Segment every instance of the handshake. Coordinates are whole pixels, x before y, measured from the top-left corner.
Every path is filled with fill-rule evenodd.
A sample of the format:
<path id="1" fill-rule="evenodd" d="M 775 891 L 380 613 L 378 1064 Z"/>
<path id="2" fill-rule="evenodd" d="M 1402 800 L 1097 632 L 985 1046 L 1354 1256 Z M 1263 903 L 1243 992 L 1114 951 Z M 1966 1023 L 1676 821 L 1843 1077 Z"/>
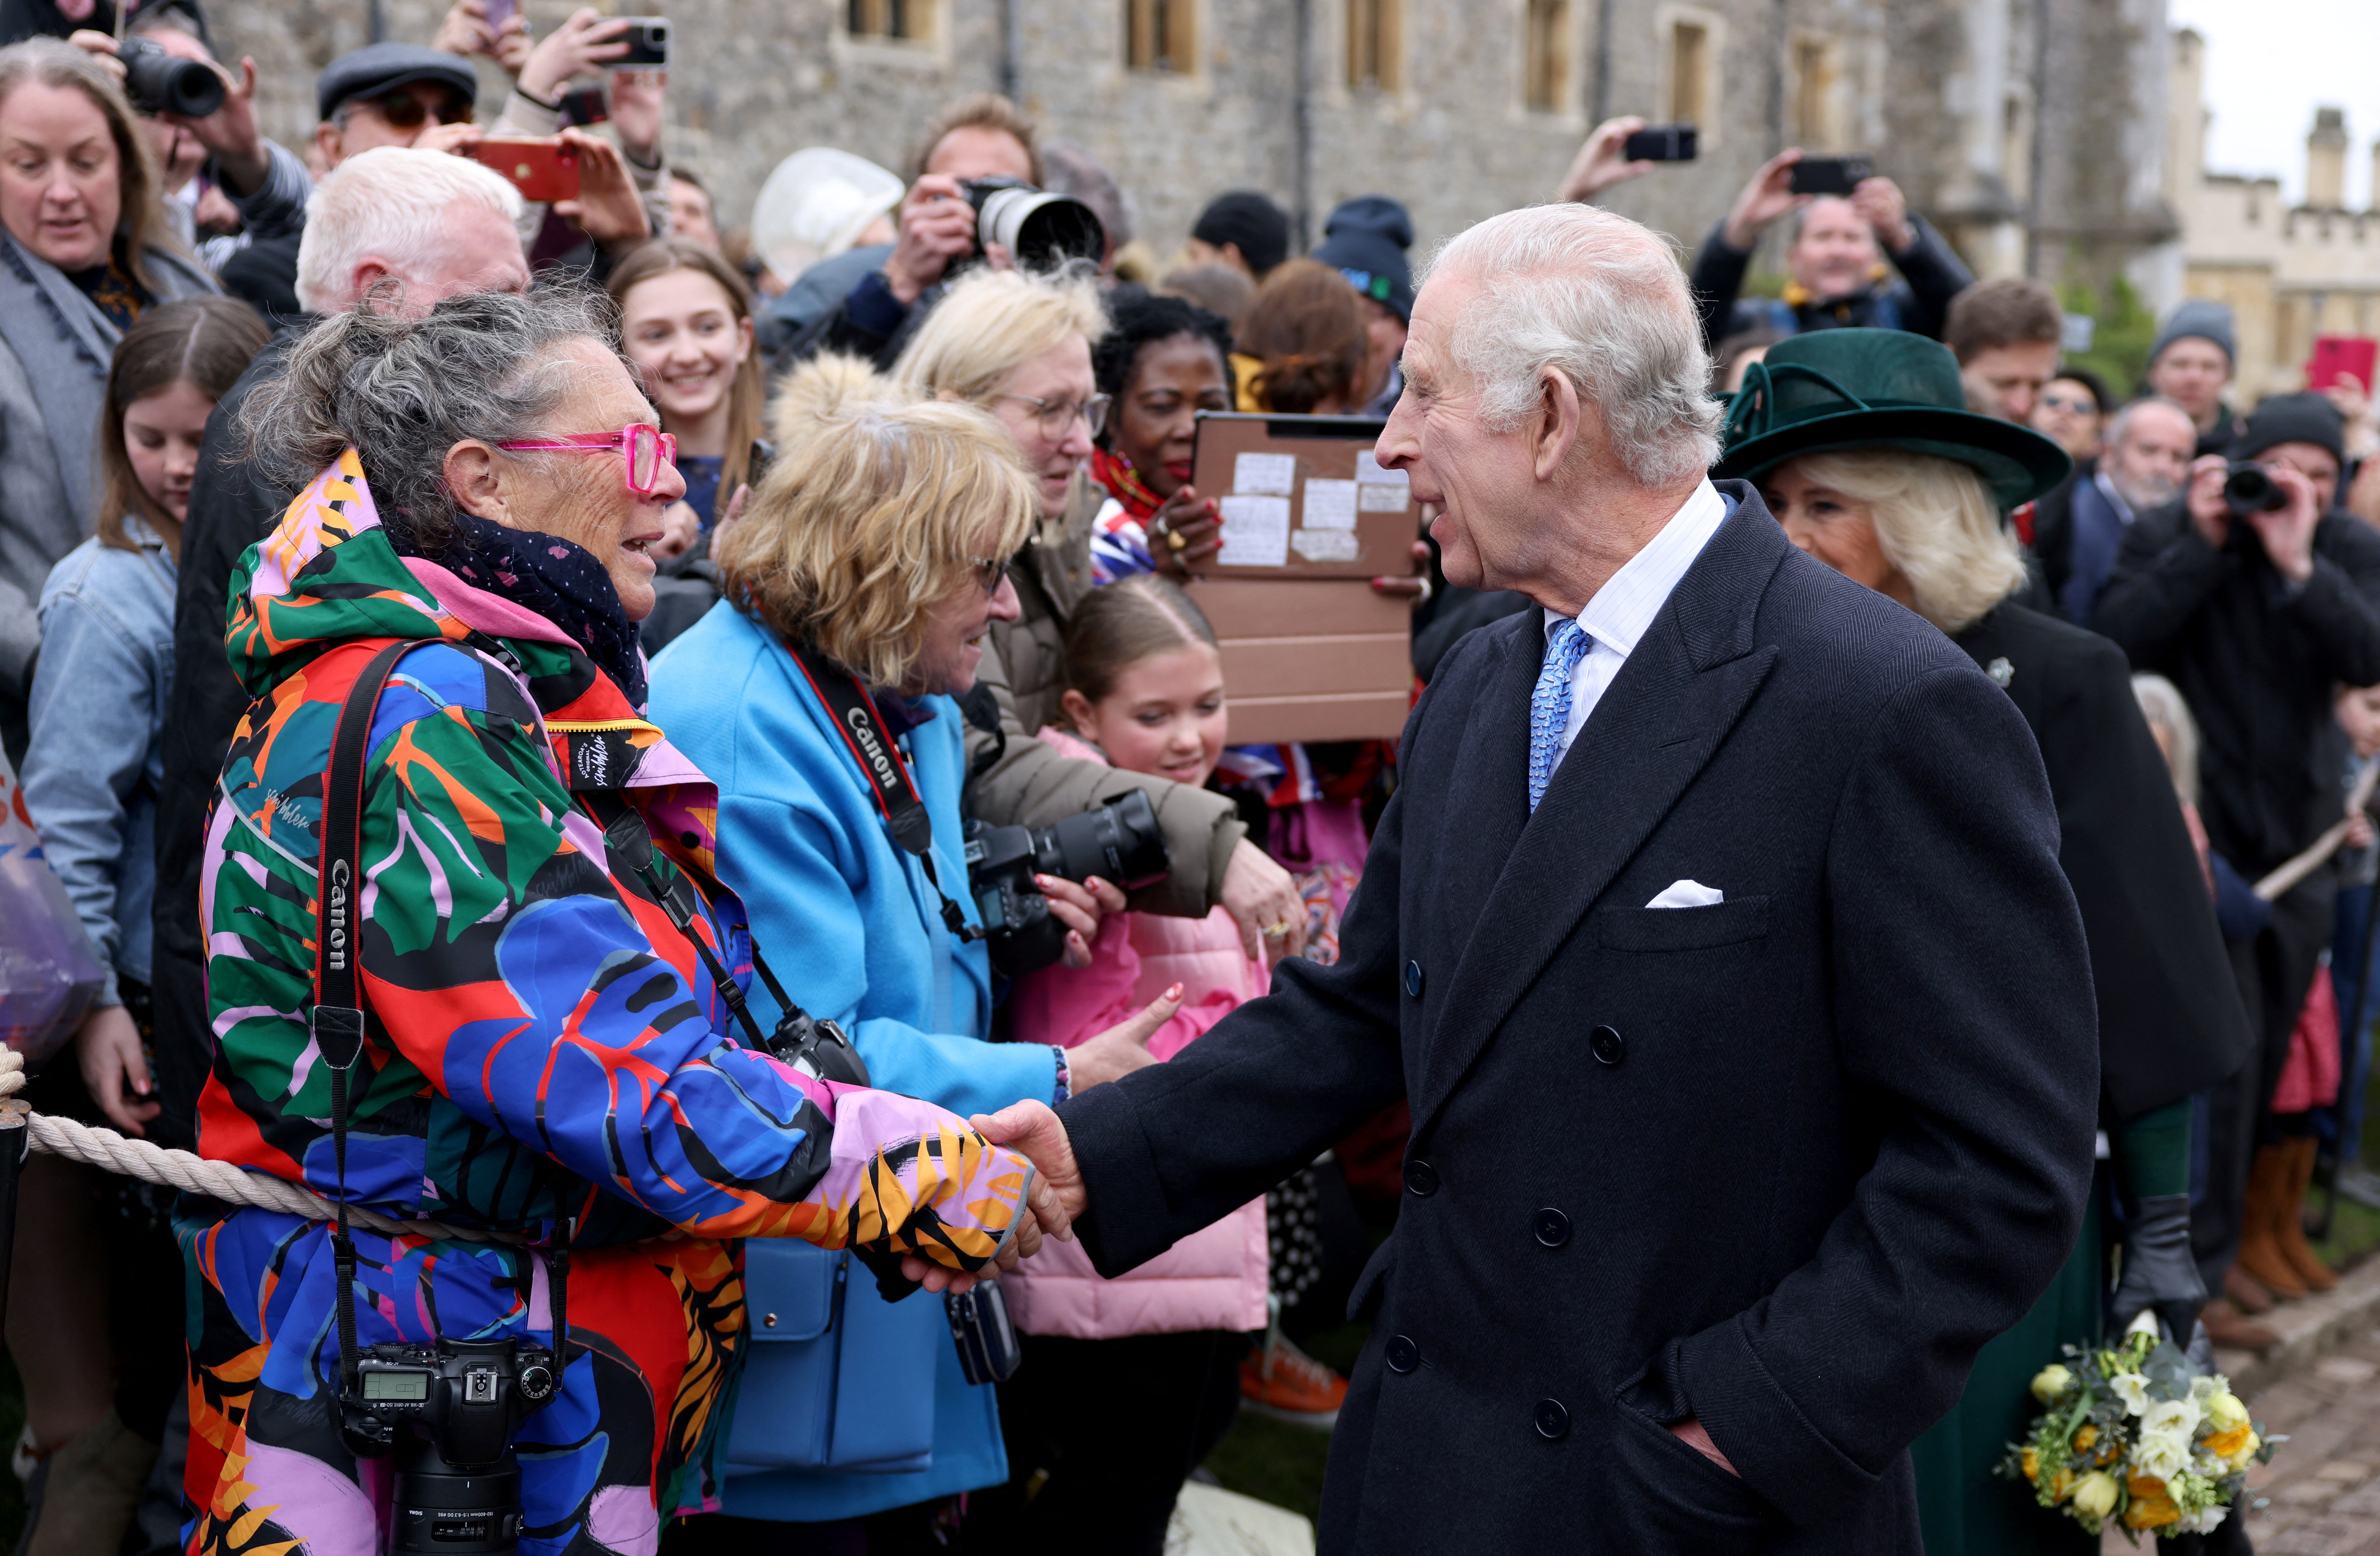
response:
<path id="1" fill-rule="evenodd" d="M 992 1270 L 980 1275 L 961 1273 L 916 1255 L 903 1256 L 902 1275 L 933 1292 L 966 1293 L 981 1279 L 993 1279 L 1038 1251 L 1044 1234 L 1071 1239 L 1071 1224 L 1087 1204 L 1087 1193 L 1063 1124 L 1047 1103 L 1026 1099 L 992 1114 L 973 1115 L 969 1124 L 986 1141 L 1025 1156 L 1037 1169 L 1014 1236 L 1007 1240 Z M 1134 1048 L 1144 1044 L 1180 1009 L 1182 990 L 1177 984 L 1165 994 L 1093 1041 L 1114 1038 Z"/>

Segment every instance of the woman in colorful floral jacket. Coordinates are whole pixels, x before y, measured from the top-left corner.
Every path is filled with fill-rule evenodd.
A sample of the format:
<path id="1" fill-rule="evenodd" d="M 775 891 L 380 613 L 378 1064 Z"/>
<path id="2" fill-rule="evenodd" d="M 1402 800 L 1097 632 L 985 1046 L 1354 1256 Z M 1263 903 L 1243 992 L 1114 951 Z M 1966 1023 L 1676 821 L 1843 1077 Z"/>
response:
<path id="1" fill-rule="evenodd" d="M 248 409 L 260 456 L 315 478 L 235 577 L 228 651 L 255 701 L 234 740 L 209 825 L 202 905 L 215 1052 L 200 1111 L 202 1152 L 394 1215 L 491 1230 L 492 1242 L 357 1231 L 356 1343 L 552 1337 L 552 1250 L 567 1246 L 571 1356 L 557 1394 L 519 1428 L 525 1552 L 654 1550 L 663 1518 L 716 1505 L 715 1430 L 735 1382 L 745 1324 L 739 1238 L 777 1234 L 854 1250 L 889 1281 L 1007 1264 L 1035 1243 L 1024 1165 L 929 1104 L 818 1079 L 745 1041 L 704 964 L 706 949 L 741 982 L 753 959 L 742 906 L 716 880 L 711 784 L 639 713 L 646 685 L 634 624 L 652 604 L 650 544 L 682 487 L 653 415 L 584 301 L 480 294 L 410 316 L 370 308 L 320 323 Z M 341 1444 L 331 1227 L 250 1207 L 189 1209 L 177 1226 L 192 1276 L 191 1551 L 365 1550 L 391 1518 L 389 1459 L 357 1459 Z M 410 639 L 371 719 L 356 893 L 365 1035 L 342 1173 L 334 1163 L 329 1065 L 311 1037 L 319 829 L 333 728 L 349 687 L 381 648 Z M 643 820 L 660 869 L 648 877 L 610 844 L 624 808 Z M 654 894 L 686 900 L 671 876 L 695 887 L 687 929 Z"/>

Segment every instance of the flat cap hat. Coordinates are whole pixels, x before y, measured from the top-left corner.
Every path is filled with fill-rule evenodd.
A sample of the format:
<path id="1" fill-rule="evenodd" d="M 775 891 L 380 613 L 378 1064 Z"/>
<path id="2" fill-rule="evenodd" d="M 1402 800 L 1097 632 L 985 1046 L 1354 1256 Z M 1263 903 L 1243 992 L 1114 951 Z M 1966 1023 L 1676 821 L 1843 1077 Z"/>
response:
<path id="1" fill-rule="evenodd" d="M 354 50 L 336 58 L 317 79 L 318 118 L 329 120 L 339 104 L 355 98 L 374 96 L 414 81 L 431 80 L 452 87 L 475 105 L 479 79 L 469 64 L 458 56 L 438 50 L 404 43 L 383 42 Z"/>

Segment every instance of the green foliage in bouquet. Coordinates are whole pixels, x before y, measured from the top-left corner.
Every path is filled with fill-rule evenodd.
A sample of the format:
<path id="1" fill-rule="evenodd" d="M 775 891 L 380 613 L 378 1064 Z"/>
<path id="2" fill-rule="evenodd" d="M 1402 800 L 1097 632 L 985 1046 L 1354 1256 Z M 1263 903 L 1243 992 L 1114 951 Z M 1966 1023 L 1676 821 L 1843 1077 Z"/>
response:
<path id="1" fill-rule="evenodd" d="M 2210 1531 L 2219 1525 L 2241 1494 L 2250 1464 L 2268 1462 L 2279 1439 L 2265 1439 L 2220 1374 L 2197 1374 L 2181 1350 L 2147 1329 L 2137 1329 L 2110 1349 L 2061 1347 L 2070 1363 L 2047 1366 L 2033 1380 L 2030 1390 L 2044 1408 L 2022 1444 L 2012 1444 L 1998 1473 L 2026 1484 L 2041 1506 L 2061 1510 L 2095 1537 L 2113 1518 L 2135 1544 L 2139 1531 L 2153 1530 L 2160 1537 Z"/>

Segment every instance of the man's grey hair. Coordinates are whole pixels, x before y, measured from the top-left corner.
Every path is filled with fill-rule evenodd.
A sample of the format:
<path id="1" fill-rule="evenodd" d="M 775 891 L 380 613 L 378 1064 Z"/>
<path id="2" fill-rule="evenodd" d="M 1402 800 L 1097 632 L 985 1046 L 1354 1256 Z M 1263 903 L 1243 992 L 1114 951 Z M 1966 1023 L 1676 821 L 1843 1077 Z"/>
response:
<path id="1" fill-rule="evenodd" d="M 442 268 L 450 252 L 449 225 L 455 207 L 478 204 L 516 226 L 525 209 L 516 188 L 495 172 L 471 159 L 444 152 L 404 147 L 378 147 L 346 160 L 317 186 L 307 202 L 307 219 L 298 255 L 296 292 L 302 308 L 327 315 L 353 307 L 357 300 L 347 290 L 358 263 L 376 257 L 398 275 L 428 274 Z"/>
<path id="2" fill-rule="evenodd" d="M 241 407 L 249 456 L 265 477 L 291 489 L 304 486 L 350 446 L 358 451 L 382 521 L 401 546 L 436 556 L 452 534 L 454 500 L 443 474 L 448 450 L 463 441 L 500 442 L 584 432 L 550 423 L 586 366 L 558 349 L 582 340 L 615 356 L 610 303 L 601 294 L 567 288 L 527 294 L 475 293 L 446 298 L 419 317 L 392 311 L 377 289 L 353 310 L 323 319 L 294 345 L 282 376 L 259 386 Z"/>
<path id="3" fill-rule="evenodd" d="M 1098 217 L 1113 247 L 1120 249 L 1133 240 L 1135 227 L 1131 199 L 1104 166 L 1085 147 L 1075 141 L 1061 140 L 1045 142 L 1040 149 L 1045 188 L 1083 201 Z"/>
<path id="4" fill-rule="evenodd" d="M 2104 439 L 2105 444 L 2110 447 L 2120 446 L 2136 414 L 2144 407 L 2155 407 L 2164 408 L 2178 417 L 2195 432 L 2195 424 L 2188 411 L 2174 400 L 2158 395 L 2146 395 L 2129 402 L 2118 409 L 2107 425 Z"/>
<path id="5" fill-rule="evenodd" d="M 1430 274 L 1458 273 L 1482 286 L 1453 328 L 1452 356 L 1478 382 L 1480 419 L 1493 430 L 1510 430 L 1541 403 L 1540 370 L 1553 366 L 1599 414 L 1615 456 L 1637 483 L 1648 489 L 1667 486 L 1706 468 L 1717 457 L 1721 406 L 1708 395 L 1709 359 L 1685 281 L 1669 240 L 1626 217 L 1582 203 L 1516 210 L 1480 223 L 1443 244 L 1430 263 Z"/>

